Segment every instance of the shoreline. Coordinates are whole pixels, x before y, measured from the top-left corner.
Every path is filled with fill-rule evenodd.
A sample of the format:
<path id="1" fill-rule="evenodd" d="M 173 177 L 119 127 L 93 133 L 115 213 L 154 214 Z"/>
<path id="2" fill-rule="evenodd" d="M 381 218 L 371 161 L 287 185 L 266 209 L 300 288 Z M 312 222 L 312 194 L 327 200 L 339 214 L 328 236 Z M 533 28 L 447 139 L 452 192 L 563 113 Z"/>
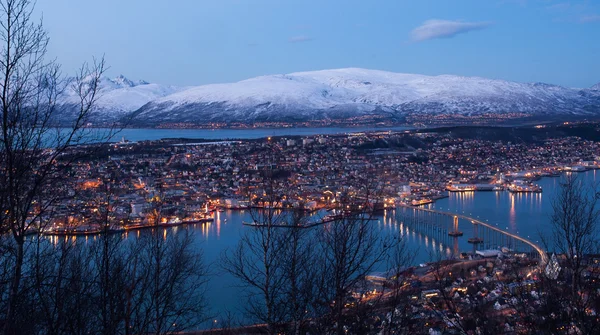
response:
<path id="1" fill-rule="evenodd" d="M 111 234 L 126 233 L 130 231 L 134 231 L 155 228 L 168 228 L 173 227 L 200 224 L 210 223 L 214 222 L 214 218 L 205 218 L 197 220 L 189 221 L 183 221 L 176 223 L 163 223 L 156 225 L 148 224 L 138 225 L 134 225 L 126 227 L 117 228 L 113 228 L 106 230 L 101 229 L 90 231 L 69 231 L 37 232 L 33 232 L 30 234 L 40 234 L 44 236 L 64 236 L 68 237 L 77 236 L 92 236 L 106 234 Z"/>

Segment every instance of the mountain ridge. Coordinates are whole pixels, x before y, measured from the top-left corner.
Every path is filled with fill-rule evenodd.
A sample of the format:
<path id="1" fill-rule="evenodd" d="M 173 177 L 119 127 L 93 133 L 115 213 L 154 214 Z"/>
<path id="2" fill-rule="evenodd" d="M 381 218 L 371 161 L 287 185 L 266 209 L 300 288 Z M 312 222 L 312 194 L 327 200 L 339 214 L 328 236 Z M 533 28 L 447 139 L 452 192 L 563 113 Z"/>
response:
<path id="1" fill-rule="evenodd" d="M 133 114 L 148 123 L 165 122 L 265 122 L 305 121 L 324 119 L 340 119 L 354 117 L 378 116 L 398 119 L 408 114 L 452 115 L 498 114 L 521 113 L 534 115 L 545 114 L 569 114 L 584 115 L 600 113 L 600 93 L 590 89 L 569 88 L 545 83 L 520 83 L 503 80 L 449 75 L 430 76 L 354 68 L 302 72 L 255 77 L 233 83 L 197 86 L 151 101 Z"/>
<path id="2" fill-rule="evenodd" d="M 208 123 L 299 122 L 322 120 L 357 119 L 370 118 L 400 120 L 408 115 L 433 116 L 514 115 L 600 116 L 600 90 L 595 89 L 598 85 L 588 89 L 570 88 L 544 83 L 521 83 L 495 79 L 449 75 L 431 76 L 355 68 L 335 69 L 260 76 L 232 83 L 214 84 L 186 87 L 165 86 L 142 81 L 134 82 L 121 75 L 112 79 L 102 78 L 97 121 L 130 120 L 135 125 L 154 126 L 166 123 L 190 123 L 199 125 Z"/>

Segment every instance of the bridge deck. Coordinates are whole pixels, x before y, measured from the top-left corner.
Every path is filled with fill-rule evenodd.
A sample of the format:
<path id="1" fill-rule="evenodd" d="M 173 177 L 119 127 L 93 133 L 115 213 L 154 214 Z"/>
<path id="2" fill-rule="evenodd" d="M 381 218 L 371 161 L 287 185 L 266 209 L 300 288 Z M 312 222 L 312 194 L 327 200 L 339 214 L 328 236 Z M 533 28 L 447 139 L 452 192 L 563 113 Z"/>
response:
<path id="1" fill-rule="evenodd" d="M 547 264 L 548 260 L 548 257 L 545 251 L 539 246 L 535 243 L 522 237 L 503 230 L 499 228 L 493 226 L 489 224 L 468 216 L 456 213 L 437 210 L 429 209 L 406 205 L 397 205 L 397 207 L 406 208 L 419 211 L 432 213 L 444 215 L 452 217 L 457 217 L 461 219 L 471 221 L 472 224 L 477 224 L 481 226 L 514 239 L 522 242 L 528 245 L 534 249 L 540 256 L 541 264 Z"/>

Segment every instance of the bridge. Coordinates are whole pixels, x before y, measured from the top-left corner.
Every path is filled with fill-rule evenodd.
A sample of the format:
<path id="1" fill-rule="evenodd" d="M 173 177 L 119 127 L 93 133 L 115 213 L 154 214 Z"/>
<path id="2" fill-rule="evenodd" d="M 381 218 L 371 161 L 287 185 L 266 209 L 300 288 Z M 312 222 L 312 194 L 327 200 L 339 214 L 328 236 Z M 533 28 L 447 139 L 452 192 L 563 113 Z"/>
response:
<path id="1" fill-rule="evenodd" d="M 461 223 L 470 227 L 471 236 L 467 237 L 467 242 L 472 245 L 473 253 L 477 250 L 499 248 L 505 247 L 517 253 L 525 253 L 532 257 L 540 260 L 540 265 L 545 265 L 548 261 L 548 257 L 545 251 L 540 246 L 533 242 L 520 236 L 491 225 L 482 221 L 468 216 L 450 212 L 405 205 L 396 205 L 396 218 L 397 222 L 401 222 L 411 229 L 417 232 L 450 242 L 453 246 L 453 252 L 455 256 L 459 254 L 459 238 L 465 234 L 459 230 Z"/>

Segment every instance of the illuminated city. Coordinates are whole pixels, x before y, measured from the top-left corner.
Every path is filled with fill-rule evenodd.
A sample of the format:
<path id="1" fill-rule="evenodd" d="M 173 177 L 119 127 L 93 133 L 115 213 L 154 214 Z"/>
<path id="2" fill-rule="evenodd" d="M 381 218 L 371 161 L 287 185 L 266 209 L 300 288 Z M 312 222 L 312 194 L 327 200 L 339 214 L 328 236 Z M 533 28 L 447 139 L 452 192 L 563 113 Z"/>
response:
<path id="1" fill-rule="evenodd" d="M 600 42 L 600 2 L 587 0 L 419 0 L 308 0 L 128 1 L 0 0 L 0 335 L 591 335 L 600 334 Z"/>

